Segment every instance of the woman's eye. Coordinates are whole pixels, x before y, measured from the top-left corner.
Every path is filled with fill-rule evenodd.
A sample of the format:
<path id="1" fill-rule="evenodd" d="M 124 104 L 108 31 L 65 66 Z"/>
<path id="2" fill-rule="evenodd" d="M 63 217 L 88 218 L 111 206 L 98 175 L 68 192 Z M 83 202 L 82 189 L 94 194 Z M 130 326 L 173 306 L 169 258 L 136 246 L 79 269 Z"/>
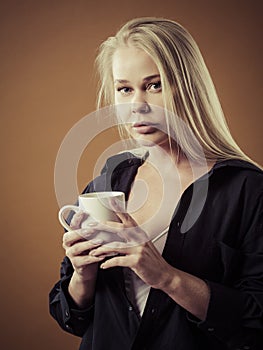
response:
<path id="1" fill-rule="evenodd" d="M 162 89 L 161 83 L 160 81 L 155 83 L 151 83 L 147 86 L 147 90 L 151 91 L 152 92 L 160 92 Z"/>
<path id="2" fill-rule="evenodd" d="M 132 91 L 132 89 L 128 87 L 120 87 L 116 89 L 118 90 L 117 91 L 121 93 L 123 95 L 129 95 Z"/>

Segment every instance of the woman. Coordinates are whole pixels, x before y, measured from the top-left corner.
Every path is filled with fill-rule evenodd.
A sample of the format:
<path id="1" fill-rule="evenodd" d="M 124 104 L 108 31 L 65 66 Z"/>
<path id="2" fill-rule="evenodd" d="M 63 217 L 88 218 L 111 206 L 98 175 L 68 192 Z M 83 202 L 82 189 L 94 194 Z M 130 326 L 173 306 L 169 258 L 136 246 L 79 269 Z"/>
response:
<path id="1" fill-rule="evenodd" d="M 101 87 L 99 95 L 99 107 L 114 103 L 122 137 L 129 137 L 143 152 L 127 151 L 110 158 L 99 176 L 86 187 L 85 192 L 116 190 L 125 192 L 127 203 L 127 213 L 120 212 L 117 203 L 112 203 L 121 223 L 100 223 L 87 229 L 86 239 L 78 233 L 84 213 L 76 214 L 71 221 L 72 231 L 65 233 L 63 243 L 66 253 L 61 270 L 61 279 L 50 293 L 50 312 L 63 329 L 82 338 L 80 349 L 121 349 L 144 350 L 166 349 L 187 350 L 261 349 L 263 344 L 263 262 L 262 209 L 263 178 L 261 169 L 247 157 L 236 144 L 228 129 L 212 82 L 197 45 L 185 29 L 169 19 L 142 18 L 130 21 L 114 36 L 103 43 L 97 60 L 101 77 Z M 132 244 L 113 247 L 92 238 L 92 234 L 103 229 L 119 234 Z"/>

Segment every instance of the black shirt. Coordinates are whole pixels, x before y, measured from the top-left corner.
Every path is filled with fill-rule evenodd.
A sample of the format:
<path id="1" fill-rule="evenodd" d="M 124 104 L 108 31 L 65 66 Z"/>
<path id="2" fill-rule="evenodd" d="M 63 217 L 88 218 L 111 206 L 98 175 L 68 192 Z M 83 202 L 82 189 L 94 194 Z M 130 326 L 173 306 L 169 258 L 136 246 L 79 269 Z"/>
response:
<path id="1" fill-rule="evenodd" d="M 164 250 L 162 255 L 172 266 L 203 279 L 208 283 L 211 293 L 206 320 L 200 321 L 181 307 L 167 295 L 160 290 L 151 288 L 143 315 L 139 316 L 125 292 L 123 269 L 118 267 L 107 270 L 99 269 L 96 287 L 94 305 L 86 310 L 78 309 L 66 290 L 74 269 L 66 256 L 61 264 L 61 279 L 50 292 L 50 312 L 63 329 L 82 338 L 80 350 L 210 350 L 245 349 L 262 350 L 263 346 L 263 172 L 255 166 L 242 160 L 228 160 L 216 163 L 210 171 L 187 188 L 183 194 L 171 222 Z M 127 152 L 108 159 L 102 173 L 88 185 L 84 192 L 117 190 L 125 192 L 127 199 L 138 168 L 144 161 Z"/>

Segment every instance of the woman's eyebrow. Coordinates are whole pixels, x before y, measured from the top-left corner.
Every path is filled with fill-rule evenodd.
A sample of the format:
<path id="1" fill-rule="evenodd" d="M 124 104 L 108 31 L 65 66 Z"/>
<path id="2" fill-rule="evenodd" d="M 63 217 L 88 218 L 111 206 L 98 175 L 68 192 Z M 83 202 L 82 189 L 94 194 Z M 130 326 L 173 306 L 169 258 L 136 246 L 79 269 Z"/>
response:
<path id="1" fill-rule="evenodd" d="M 148 76 L 142 79 L 144 80 L 142 81 L 146 82 L 156 78 L 160 78 L 160 74 L 155 74 L 153 75 Z M 121 79 L 116 79 L 115 78 L 114 83 L 130 83 L 130 81 L 129 80 Z"/>
<path id="2" fill-rule="evenodd" d="M 130 81 L 122 79 L 116 79 L 115 78 L 114 83 L 130 83 Z"/>
<path id="3" fill-rule="evenodd" d="M 144 78 L 143 81 L 146 82 L 156 78 L 160 78 L 160 74 L 153 74 L 155 75 L 151 75 Z"/>

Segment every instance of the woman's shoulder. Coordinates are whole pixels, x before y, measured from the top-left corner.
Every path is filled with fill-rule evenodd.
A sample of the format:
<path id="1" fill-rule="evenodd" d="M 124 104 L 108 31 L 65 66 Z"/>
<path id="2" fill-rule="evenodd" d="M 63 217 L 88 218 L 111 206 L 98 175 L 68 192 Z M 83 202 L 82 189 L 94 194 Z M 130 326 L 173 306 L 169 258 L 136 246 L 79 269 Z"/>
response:
<path id="1" fill-rule="evenodd" d="M 229 184 L 229 186 L 233 186 L 233 191 L 236 186 L 248 189 L 251 191 L 259 193 L 263 193 L 263 170 L 258 166 L 254 163 L 239 159 L 229 159 L 223 161 L 217 162 L 212 169 L 212 173 L 218 174 L 221 179 Z"/>
<path id="2" fill-rule="evenodd" d="M 240 169 L 244 170 L 253 171 L 261 173 L 263 173 L 263 171 L 260 167 L 260 166 L 255 163 L 250 162 L 246 160 L 240 159 L 227 159 L 225 160 L 217 161 L 214 167 L 217 168 L 227 167 Z"/>

